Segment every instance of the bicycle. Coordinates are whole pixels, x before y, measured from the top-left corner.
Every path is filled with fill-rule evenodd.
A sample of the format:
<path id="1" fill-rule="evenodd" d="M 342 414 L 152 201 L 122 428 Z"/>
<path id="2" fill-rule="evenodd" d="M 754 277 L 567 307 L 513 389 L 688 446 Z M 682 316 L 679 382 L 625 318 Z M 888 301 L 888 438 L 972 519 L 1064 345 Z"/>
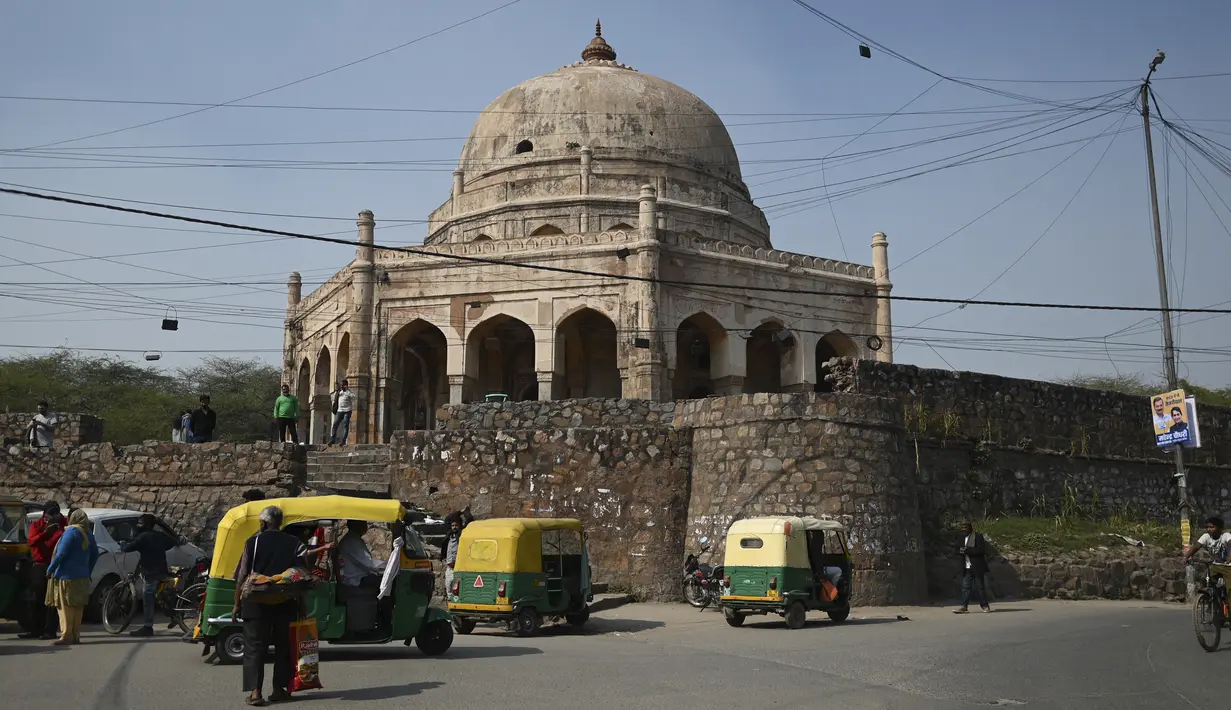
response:
<path id="1" fill-rule="evenodd" d="M 162 610 L 170 619 L 167 629 L 177 626 L 186 634 L 191 632 L 198 622 L 206 592 L 206 582 L 200 582 L 187 586 L 183 591 L 179 590 L 181 576 L 194 571 L 190 569 L 170 568 L 170 576 L 158 582 L 155 597 L 156 610 Z M 137 583 L 140 578 L 139 573 L 135 571 L 108 590 L 102 601 L 102 617 L 104 628 L 108 633 L 115 635 L 125 631 L 137 614 L 139 599 L 137 592 Z"/>
<path id="2" fill-rule="evenodd" d="M 1231 576 L 1231 565 L 1200 561 L 1195 564 L 1204 565 L 1205 569 L 1199 589 L 1194 598 L 1192 614 L 1194 627 L 1199 645 L 1207 652 L 1217 651 L 1220 646 L 1222 627 L 1228 625 L 1229 615 L 1226 579 Z"/>

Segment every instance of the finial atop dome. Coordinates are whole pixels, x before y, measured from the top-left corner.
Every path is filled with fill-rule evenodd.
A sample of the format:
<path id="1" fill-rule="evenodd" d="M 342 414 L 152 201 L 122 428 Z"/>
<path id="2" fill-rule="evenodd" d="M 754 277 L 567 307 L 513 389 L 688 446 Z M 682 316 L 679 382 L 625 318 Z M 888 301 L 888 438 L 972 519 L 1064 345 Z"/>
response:
<path id="1" fill-rule="evenodd" d="M 587 62 L 594 61 L 616 61 L 616 52 L 605 40 L 602 36 L 601 27 L 601 20 L 596 22 L 595 36 L 581 53 L 582 60 Z"/>

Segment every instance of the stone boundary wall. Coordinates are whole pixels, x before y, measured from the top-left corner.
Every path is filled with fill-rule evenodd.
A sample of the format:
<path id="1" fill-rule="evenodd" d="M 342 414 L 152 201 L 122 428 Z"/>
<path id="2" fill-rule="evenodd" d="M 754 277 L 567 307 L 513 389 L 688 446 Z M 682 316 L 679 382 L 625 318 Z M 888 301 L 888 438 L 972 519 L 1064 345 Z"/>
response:
<path id="1" fill-rule="evenodd" d="M 920 507 L 926 524 L 934 527 L 965 519 L 978 519 L 993 515 L 1053 516 L 1059 513 L 1067 495 L 1087 514 L 1105 515 L 1115 513 L 1167 523 L 1176 521 L 1178 499 L 1172 463 L 1107 457 L 1073 457 L 1056 453 L 987 447 L 960 441 L 943 445 L 921 441 L 914 447 L 913 462 L 920 492 Z M 1213 514 L 1231 518 L 1231 466 L 1191 466 L 1187 468 L 1193 519 L 1198 521 Z"/>
<path id="2" fill-rule="evenodd" d="M 1153 547 L 1116 547 L 1055 554 L 1033 554 L 1006 551 L 990 560 L 988 580 L 993 599 L 1031 599 L 1046 598 L 1071 600 L 1092 599 L 1136 600 L 1174 602 L 1185 602 L 1185 571 L 1178 554 Z M 929 560 L 929 576 L 934 582 L 933 594 L 938 598 L 955 599 L 959 597 L 961 565 L 955 557 Z"/>
<path id="3" fill-rule="evenodd" d="M 678 599 L 683 560 L 682 549 L 688 501 L 691 436 L 669 427 L 624 427 L 422 431 L 396 432 L 392 444 L 391 491 L 394 498 L 437 510 L 457 510 L 469 505 L 476 517 L 575 517 L 585 522 L 596 583 L 608 584 L 611 589 L 631 592 L 646 600 L 672 601 Z"/>
<path id="4" fill-rule="evenodd" d="M 714 539 L 713 559 L 722 559 L 727 528 L 734 520 L 761 515 L 791 515 L 827 517 L 841 521 L 848 529 L 854 555 L 853 601 L 860 604 L 912 604 L 925 600 L 927 592 L 919 512 L 913 470 L 905 454 L 900 410 L 895 400 L 836 394 L 757 394 L 689 401 L 677 407 L 675 425 L 693 428 L 693 471 L 689 501 L 687 549 L 697 550 L 701 535 Z"/>
<path id="5" fill-rule="evenodd" d="M 651 427 L 671 425 L 678 403 L 628 399 L 581 398 L 577 399 L 491 403 L 446 404 L 438 410 L 436 428 L 444 430 L 469 429 L 483 430 L 498 429 L 549 429 L 573 427 L 620 427 L 644 425 Z"/>
<path id="6" fill-rule="evenodd" d="M 73 413 L 57 414 L 59 422 L 53 442 L 53 447 L 77 446 L 83 444 L 101 443 L 103 440 L 104 424 L 103 420 L 93 416 Z M 5 440 L 12 439 L 24 441 L 24 434 L 35 413 L 0 413 L 0 434 Z"/>
<path id="7" fill-rule="evenodd" d="M 79 507 L 115 507 L 156 513 L 189 539 L 209 549 L 214 538 L 218 521 L 227 510 L 243 502 L 241 494 L 249 488 L 263 488 L 269 497 L 298 495 L 305 480 L 303 450 L 289 444 L 277 445 L 267 441 L 250 444 L 209 443 L 196 445 L 151 442 L 122 447 L 104 443 L 48 450 L 19 449 L 0 452 L 0 492 L 38 501 L 53 499 Z"/>
<path id="8" fill-rule="evenodd" d="M 1084 456 L 1109 456 L 1170 461 L 1170 457 L 1156 447 L 1148 416 L 1150 404 L 1146 397 L 977 373 L 936 370 L 864 360 L 839 359 L 829 362 L 827 380 L 837 392 L 895 398 L 902 403 L 905 428 L 910 435 L 922 438 L 978 440 L 1001 446 L 1048 450 Z M 1188 452 L 1189 461 L 1201 464 L 1231 465 L 1231 408 L 1198 405 L 1204 448 Z"/>

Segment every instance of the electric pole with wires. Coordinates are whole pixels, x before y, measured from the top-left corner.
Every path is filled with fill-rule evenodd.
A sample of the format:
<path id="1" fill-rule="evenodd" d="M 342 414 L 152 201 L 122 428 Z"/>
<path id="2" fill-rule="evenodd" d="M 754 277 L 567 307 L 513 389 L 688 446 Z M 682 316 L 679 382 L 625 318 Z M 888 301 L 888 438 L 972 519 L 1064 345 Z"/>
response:
<path id="1" fill-rule="evenodd" d="M 1164 343 L 1164 363 L 1168 389 L 1172 391 L 1179 389 L 1179 382 L 1166 276 L 1165 254 L 1162 233 L 1152 144 L 1149 108 L 1150 102 L 1150 78 L 1165 59 L 1165 54 L 1160 50 L 1150 64 L 1149 71 L 1140 88 L 1141 113 L 1143 121 L 1154 237 Z M 1191 542 L 1190 506 L 1184 460 L 1183 446 L 1177 444 L 1173 446 L 1178 494 L 1182 543 L 1186 552 Z M 1192 565 L 1187 565 L 1185 574 L 1186 588 L 1186 598 L 1192 600 L 1195 588 L 1195 575 Z"/>

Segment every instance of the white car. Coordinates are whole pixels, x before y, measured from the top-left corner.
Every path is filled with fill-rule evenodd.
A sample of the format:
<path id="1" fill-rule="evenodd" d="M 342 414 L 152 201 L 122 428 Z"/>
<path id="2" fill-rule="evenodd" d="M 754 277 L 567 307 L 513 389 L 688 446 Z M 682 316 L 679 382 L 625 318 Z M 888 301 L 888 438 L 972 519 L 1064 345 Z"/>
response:
<path id="1" fill-rule="evenodd" d="M 84 509 L 93 525 L 93 532 L 100 551 L 100 557 L 91 578 L 91 598 L 86 613 L 91 619 L 98 619 L 102 598 L 106 591 L 135 570 L 139 559 L 138 552 L 124 553 L 120 551 L 121 544 L 132 540 L 137 535 L 137 520 L 143 513 L 129 510 L 88 508 Z M 180 544 L 167 552 L 168 567 L 188 568 L 207 556 L 202 549 L 190 543 L 172 530 L 165 522 L 156 517 L 155 528 Z M 31 522 L 41 517 L 41 512 L 30 512 L 27 519 Z M 138 595 L 142 584 L 138 580 Z"/>

